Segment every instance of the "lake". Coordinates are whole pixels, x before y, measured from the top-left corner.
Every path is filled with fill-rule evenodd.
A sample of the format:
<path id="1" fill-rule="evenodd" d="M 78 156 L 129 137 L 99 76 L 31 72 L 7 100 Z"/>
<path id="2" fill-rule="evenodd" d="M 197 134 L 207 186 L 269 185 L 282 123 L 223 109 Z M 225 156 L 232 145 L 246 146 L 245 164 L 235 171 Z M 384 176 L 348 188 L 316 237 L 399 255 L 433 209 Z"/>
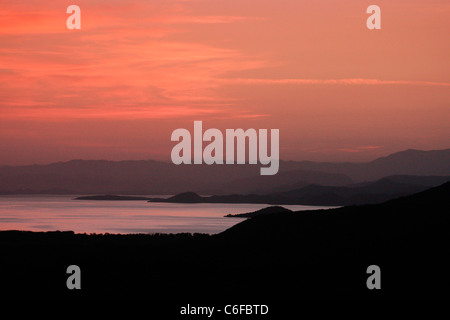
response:
<path id="1" fill-rule="evenodd" d="M 189 204 L 161 203 L 151 203 L 144 201 L 105 201 L 71 200 L 79 195 L 3 195 L 0 198 L 0 230 L 52 231 L 56 230 L 80 233 L 176 233 L 182 232 L 215 234 L 221 232 L 242 221 L 242 218 L 225 218 L 224 215 L 251 212 L 270 206 L 262 204 Z M 284 205 L 284 207 L 293 210 L 305 210 L 326 209 L 330 207 L 291 205 Z"/>

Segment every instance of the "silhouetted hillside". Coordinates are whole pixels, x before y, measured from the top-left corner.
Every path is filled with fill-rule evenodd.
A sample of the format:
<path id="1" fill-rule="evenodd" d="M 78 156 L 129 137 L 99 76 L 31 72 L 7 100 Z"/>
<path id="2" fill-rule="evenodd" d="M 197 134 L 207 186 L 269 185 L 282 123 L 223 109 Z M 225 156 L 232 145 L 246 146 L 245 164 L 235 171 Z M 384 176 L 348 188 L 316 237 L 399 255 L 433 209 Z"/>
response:
<path id="1" fill-rule="evenodd" d="M 448 181 L 450 181 L 450 176 L 422 176 L 402 175 L 393 175 L 382 179 L 380 180 L 388 179 L 392 181 L 404 184 L 413 185 L 417 185 L 421 186 L 432 187 L 437 186 L 443 184 Z"/>
<path id="2" fill-rule="evenodd" d="M 392 175 L 433 175 L 446 176 L 450 175 L 450 149 L 434 151 L 424 151 L 410 150 L 398 153 L 366 163 L 332 163 L 281 161 L 279 174 L 272 176 L 260 176 L 259 165 L 183 165 L 177 166 L 170 163 L 154 161 L 130 161 L 76 160 L 45 165 L 20 166 L 16 167 L 6 166 L 0 167 L 0 194 L 28 194 L 37 193 L 60 194 L 120 194 L 124 195 L 145 194 L 174 194 L 190 190 L 203 194 L 227 194 L 231 193 L 256 194 L 290 190 L 312 184 L 328 186 L 340 186 L 367 181 L 371 181 Z"/>
<path id="3" fill-rule="evenodd" d="M 330 234 L 337 233 L 348 234 L 345 232 L 356 233 L 363 237 L 371 237 L 367 232 L 373 232 L 375 237 L 393 236 L 402 229 L 406 231 L 418 230 L 430 227 L 439 227 L 441 222 L 446 224 L 450 223 L 450 217 L 447 212 L 450 208 L 450 181 L 440 186 L 435 187 L 413 195 L 398 198 L 379 204 L 343 207 L 334 209 L 291 212 L 280 210 L 275 210 L 268 215 L 256 215 L 249 221 L 244 221 L 223 232 L 217 236 L 242 241 L 253 239 L 262 235 L 270 237 L 270 233 L 278 233 L 277 236 L 284 235 L 288 237 L 314 237 L 315 228 L 329 229 Z M 370 225 L 363 227 L 363 223 L 370 221 Z M 378 230 L 383 230 L 383 234 L 378 234 Z M 353 230 L 348 230 L 356 226 L 360 227 Z M 310 229 L 311 224 L 316 226 Z"/>
<path id="4" fill-rule="evenodd" d="M 367 266 L 375 264 L 381 267 L 384 282 L 379 295 L 393 298 L 450 297 L 445 288 L 450 284 L 449 280 L 444 278 L 449 267 L 448 252 L 450 217 L 448 213 L 450 208 L 450 182 L 441 186 L 410 196 L 400 198 L 376 205 L 355 206 L 319 211 L 282 212 L 259 216 L 243 221 L 215 237 L 230 245 L 234 243 L 242 245 L 248 249 L 255 246 L 264 247 L 266 256 L 287 259 L 278 263 L 280 272 L 276 281 L 289 283 L 297 288 L 310 288 L 314 293 L 321 297 L 328 288 L 348 288 L 340 292 L 345 295 L 351 292 L 351 286 L 366 296 L 371 296 L 361 280 Z M 273 284 L 275 288 L 282 291 L 282 285 Z M 293 261 L 287 262 L 288 257 L 293 257 Z M 359 271 L 361 278 L 356 277 Z M 268 260 L 262 258 L 259 262 Z"/>
<path id="5" fill-rule="evenodd" d="M 447 276 L 450 265 L 448 257 L 449 229 L 450 182 L 441 186 L 410 196 L 375 205 L 354 206 L 320 211 L 294 212 L 282 212 L 260 215 L 247 219 L 222 233 L 212 236 L 196 234 L 158 235 L 92 235 L 57 232 L 37 233 L 12 231 L 0 232 L 0 245 L 2 256 L 0 279 L 2 298 L 115 298 L 133 298 L 155 301 L 162 299 L 170 301 L 181 299 L 187 303 L 200 299 L 236 300 L 265 302 L 269 299 L 353 298 L 362 299 L 449 298 L 450 281 Z M 73 263 L 81 267 L 82 290 L 68 290 L 65 286 L 67 277 L 66 268 Z M 367 267 L 375 264 L 381 268 L 381 290 L 369 290 L 366 285 Z"/>
<path id="6" fill-rule="evenodd" d="M 166 202 L 183 203 L 196 203 L 200 201 L 201 201 L 201 197 L 197 194 L 193 192 L 186 192 L 179 194 L 169 198 L 170 200 Z M 151 202 L 155 200 L 150 200 Z"/>
<path id="7" fill-rule="evenodd" d="M 265 208 L 252 212 L 237 214 L 231 214 L 225 215 L 225 217 L 240 218 L 250 218 L 261 215 L 279 213 L 288 212 L 292 212 L 292 211 L 283 207 L 279 206 L 273 206 Z"/>

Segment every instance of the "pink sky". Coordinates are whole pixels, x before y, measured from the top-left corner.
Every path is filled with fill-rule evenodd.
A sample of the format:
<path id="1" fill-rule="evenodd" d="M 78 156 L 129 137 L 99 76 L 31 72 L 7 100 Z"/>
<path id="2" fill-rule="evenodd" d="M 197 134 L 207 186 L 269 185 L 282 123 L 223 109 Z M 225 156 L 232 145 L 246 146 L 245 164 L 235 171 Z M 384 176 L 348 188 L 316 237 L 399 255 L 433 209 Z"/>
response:
<path id="1" fill-rule="evenodd" d="M 450 148 L 450 41 L 450 4 L 448 0 L 379 0 L 373 1 L 347 0 L 238 0 L 120 0 L 72 1 L 29 0 L 25 1 L 1 1 L 0 24 L 0 164 L 21 164 L 44 163 L 74 159 L 149 159 L 170 160 L 170 132 L 181 127 L 192 129 L 194 120 L 203 120 L 204 128 L 280 128 L 280 156 L 285 160 L 362 161 L 409 148 L 428 150 Z M 372 4 L 380 5 L 382 14 L 382 29 L 371 31 L 366 28 L 366 8 Z M 66 8 L 72 4 L 80 5 L 82 18 L 82 30 L 68 30 Z"/>

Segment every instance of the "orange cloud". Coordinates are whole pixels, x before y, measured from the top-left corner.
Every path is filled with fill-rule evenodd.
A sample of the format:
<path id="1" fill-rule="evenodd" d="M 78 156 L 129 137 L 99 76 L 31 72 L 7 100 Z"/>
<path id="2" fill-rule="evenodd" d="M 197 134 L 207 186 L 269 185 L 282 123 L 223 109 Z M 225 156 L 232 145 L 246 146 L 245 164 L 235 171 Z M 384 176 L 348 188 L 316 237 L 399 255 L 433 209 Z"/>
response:
<path id="1" fill-rule="evenodd" d="M 359 0 L 284 1 L 260 0 L 257 4 L 252 0 L 197 0 L 193 1 L 173 0 L 76 0 L 81 9 L 82 27 L 80 31 L 66 30 L 66 9 L 73 1 L 28 0 L 24 1 L 3 1 L 0 19 L 0 136 L 12 136 L 0 141 L 0 162 L 33 159 L 42 149 L 41 160 L 57 157 L 69 158 L 74 155 L 69 143 L 86 144 L 95 136 L 98 141 L 123 141 L 116 151 L 111 145 L 111 158 L 122 158 L 128 141 L 136 141 L 135 150 L 148 148 L 150 144 L 161 154 L 169 154 L 166 138 L 174 128 L 190 125 L 192 120 L 208 120 L 211 127 L 229 128 L 240 127 L 280 128 L 281 132 L 280 148 L 285 151 L 283 157 L 297 159 L 318 149 L 316 159 L 323 160 L 338 155 L 340 160 L 358 159 L 404 148 L 448 148 L 449 118 L 450 54 L 448 4 L 445 0 L 419 0 L 407 3 L 403 0 L 378 0 L 382 11 L 382 30 L 371 32 L 365 27 L 366 5 Z M 76 157 L 103 157 L 99 150 L 93 149 Z M 433 135 L 426 146 L 418 137 Z M 118 127 L 123 129 L 116 135 Z"/>
<path id="2" fill-rule="evenodd" d="M 251 78 L 247 79 L 239 78 L 234 79 L 219 79 L 218 82 L 228 84 L 245 84 L 250 85 L 254 84 L 271 85 L 293 84 L 300 85 L 401 85 L 424 86 L 439 86 L 446 87 L 450 86 L 450 82 L 442 82 L 420 81 L 387 80 L 355 78 L 353 79 L 259 79 Z"/>

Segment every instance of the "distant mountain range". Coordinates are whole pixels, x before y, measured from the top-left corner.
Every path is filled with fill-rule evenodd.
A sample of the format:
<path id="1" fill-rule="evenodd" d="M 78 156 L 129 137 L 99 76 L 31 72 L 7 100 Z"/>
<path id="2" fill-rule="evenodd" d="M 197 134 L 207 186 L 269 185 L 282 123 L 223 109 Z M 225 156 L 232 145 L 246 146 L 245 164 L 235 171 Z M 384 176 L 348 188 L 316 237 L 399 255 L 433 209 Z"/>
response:
<path id="1" fill-rule="evenodd" d="M 278 213 L 276 214 L 283 213 L 291 212 L 293 211 L 280 206 L 270 206 L 272 207 L 268 207 L 255 211 L 246 213 L 234 214 L 229 214 L 225 215 L 225 217 L 234 218 L 252 218 L 261 215 L 269 214 L 273 214 Z"/>
<path id="2" fill-rule="evenodd" d="M 133 195 L 176 194 L 190 190 L 200 194 L 208 194 L 223 195 L 235 193 L 244 194 L 263 194 L 292 191 L 312 185 L 340 187 L 371 181 L 394 175 L 433 176 L 450 176 L 450 149 L 445 150 L 427 151 L 409 150 L 397 153 L 365 163 L 333 163 L 302 161 L 281 161 L 279 174 L 272 176 L 259 176 L 259 166 L 251 165 L 175 165 L 170 163 L 154 161 L 115 161 L 93 160 L 76 160 L 45 165 L 17 166 L 0 166 L 0 194 L 112 194 Z"/>

